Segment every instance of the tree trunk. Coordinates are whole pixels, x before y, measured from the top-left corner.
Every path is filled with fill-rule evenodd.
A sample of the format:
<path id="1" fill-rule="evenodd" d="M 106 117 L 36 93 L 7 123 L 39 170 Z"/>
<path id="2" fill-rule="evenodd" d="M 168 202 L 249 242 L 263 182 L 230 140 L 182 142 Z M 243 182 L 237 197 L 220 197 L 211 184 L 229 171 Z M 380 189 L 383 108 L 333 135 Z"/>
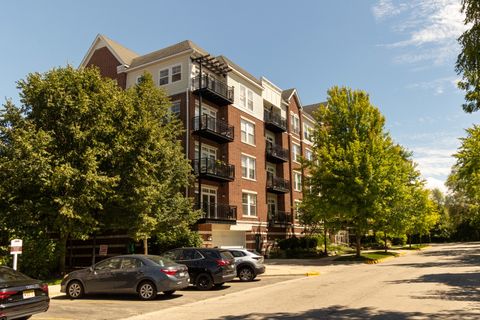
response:
<path id="1" fill-rule="evenodd" d="M 356 257 L 360 257 L 361 255 L 361 233 L 358 231 L 356 231 Z"/>
<path id="2" fill-rule="evenodd" d="M 388 249 L 387 242 L 387 234 L 384 230 L 384 250 L 386 254 Z"/>
<path id="3" fill-rule="evenodd" d="M 148 255 L 148 238 L 146 237 L 144 237 L 143 242 L 144 250 L 144 254 L 147 255 Z"/>
<path id="4" fill-rule="evenodd" d="M 325 256 L 328 256 L 327 241 L 327 230 L 324 225 L 324 250 Z"/>
<path id="5" fill-rule="evenodd" d="M 412 245 L 411 240 L 411 236 L 409 235 L 407 235 L 408 243 L 409 243 L 409 247 L 410 249 Z"/>
<path id="6" fill-rule="evenodd" d="M 60 236 L 58 246 L 59 244 L 58 251 L 58 268 L 61 275 L 65 274 L 65 269 L 66 265 L 65 264 L 66 259 L 67 243 L 68 235 L 61 232 Z"/>
<path id="7" fill-rule="evenodd" d="M 96 233 L 94 233 L 93 235 L 92 244 L 93 242 L 92 249 L 92 267 L 96 262 Z"/>

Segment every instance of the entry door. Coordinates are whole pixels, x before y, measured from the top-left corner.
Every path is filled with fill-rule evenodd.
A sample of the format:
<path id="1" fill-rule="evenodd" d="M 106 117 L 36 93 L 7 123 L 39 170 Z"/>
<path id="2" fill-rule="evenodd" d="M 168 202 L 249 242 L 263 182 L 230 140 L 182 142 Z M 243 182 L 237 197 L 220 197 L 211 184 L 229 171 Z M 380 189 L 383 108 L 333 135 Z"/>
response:
<path id="1" fill-rule="evenodd" d="M 275 144 L 275 136 L 272 132 L 266 131 L 265 135 L 266 137 L 267 142 L 269 142 L 273 144 Z"/>
<path id="2" fill-rule="evenodd" d="M 202 208 L 205 214 L 206 214 L 206 218 L 217 218 L 217 190 L 212 188 L 204 187 L 202 187 L 202 193 L 201 197 L 202 201 Z"/>
<path id="3" fill-rule="evenodd" d="M 217 115 L 217 110 L 202 103 L 202 116 L 207 115 L 206 117 L 202 117 L 202 124 L 201 129 L 207 128 L 213 131 L 218 131 L 216 130 L 217 122 L 216 123 Z M 199 106 L 197 105 L 195 109 L 195 116 L 198 116 L 199 112 Z"/>
<path id="4" fill-rule="evenodd" d="M 266 169 L 267 171 L 267 181 L 271 181 L 274 179 L 272 178 L 276 176 L 276 166 L 270 163 L 267 163 Z"/>
<path id="5" fill-rule="evenodd" d="M 272 194 L 267 194 L 267 199 L 268 217 L 270 221 L 274 216 L 277 211 L 277 196 Z"/>

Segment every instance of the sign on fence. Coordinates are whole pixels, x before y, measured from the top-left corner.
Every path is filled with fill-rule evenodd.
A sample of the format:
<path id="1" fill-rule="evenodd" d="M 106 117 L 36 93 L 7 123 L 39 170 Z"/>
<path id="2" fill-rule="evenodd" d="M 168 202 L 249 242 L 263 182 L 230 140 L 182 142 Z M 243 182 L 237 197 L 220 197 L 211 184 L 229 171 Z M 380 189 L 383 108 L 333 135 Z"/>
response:
<path id="1" fill-rule="evenodd" d="M 10 253 L 14 255 L 13 268 L 15 270 L 17 270 L 17 266 L 18 256 L 20 254 L 22 254 L 22 250 L 23 242 L 21 239 L 13 239 L 12 241 L 11 239 L 10 252 Z"/>
<path id="2" fill-rule="evenodd" d="M 100 245 L 99 248 L 99 256 L 107 256 L 108 249 L 108 245 Z"/>

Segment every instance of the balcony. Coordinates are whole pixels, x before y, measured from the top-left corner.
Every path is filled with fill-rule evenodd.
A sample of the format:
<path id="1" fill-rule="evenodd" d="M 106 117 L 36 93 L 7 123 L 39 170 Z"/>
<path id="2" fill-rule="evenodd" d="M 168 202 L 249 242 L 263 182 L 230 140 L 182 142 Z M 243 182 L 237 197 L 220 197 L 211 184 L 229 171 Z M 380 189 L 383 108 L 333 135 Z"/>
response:
<path id="1" fill-rule="evenodd" d="M 280 146 L 267 141 L 266 148 L 266 156 L 268 161 L 275 163 L 280 163 L 288 161 L 288 158 L 289 154 L 288 150 L 283 148 Z"/>
<path id="2" fill-rule="evenodd" d="M 199 218 L 198 223 L 210 223 L 231 224 L 235 224 L 237 219 L 237 207 L 226 204 L 206 202 L 202 202 L 199 208 L 198 203 L 194 208 L 202 210 L 202 216 Z"/>
<path id="3" fill-rule="evenodd" d="M 264 110 L 264 120 L 266 129 L 267 129 L 274 132 L 286 132 L 287 128 L 287 124 L 286 119 L 281 116 L 280 113 L 267 110 Z"/>
<path id="4" fill-rule="evenodd" d="M 234 88 L 229 86 L 224 82 L 213 77 L 205 74 L 201 75 L 203 76 L 198 75 L 192 79 L 192 89 L 193 93 L 202 95 L 202 97 L 211 101 L 220 106 L 228 105 L 233 103 L 234 99 Z"/>
<path id="5" fill-rule="evenodd" d="M 210 158 L 201 158 L 200 161 L 196 159 L 192 161 L 192 166 L 196 175 L 202 178 L 208 179 L 221 182 L 226 182 L 233 181 L 235 176 L 235 166 L 233 165 L 227 164 L 219 160 L 214 159 Z"/>
<path id="6" fill-rule="evenodd" d="M 280 211 L 276 211 L 274 212 L 270 212 L 268 213 L 269 219 L 269 224 L 272 225 L 291 225 L 292 223 L 291 216 L 290 212 Z"/>
<path id="7" fill-rule="evenodd" d="M 222 143 L 228 142 L 232 142 L 234 139 L 234 127 L 227 124 L 229 123 L 222 120 L 219 120 L 209 115 L 205 114 L 204 115 L 195 117 L 193 119 L 193 123 L 192 125 L 194 134 L 204 137 L 208 139 Z"/>
<path id="8" fill-rule="evenodd" d="M 274 176 L 272 173 L 268 172 L 267 175 L 267 191 L 278 194 L 287 193 L 290 191 L 290 184 L 289 180 Z"/>

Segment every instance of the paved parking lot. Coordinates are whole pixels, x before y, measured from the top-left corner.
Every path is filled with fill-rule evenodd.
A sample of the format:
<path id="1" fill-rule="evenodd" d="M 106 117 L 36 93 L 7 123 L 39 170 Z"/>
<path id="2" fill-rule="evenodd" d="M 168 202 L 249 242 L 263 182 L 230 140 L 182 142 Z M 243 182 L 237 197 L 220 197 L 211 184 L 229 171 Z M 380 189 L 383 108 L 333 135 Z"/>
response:
<path id="1" fill-rule="evenodd" d="M 161 293 L 155 301 L 139 301 L 136 296 L 114 296 L 110 295 L 106 296 L 86 296 L 85 298 L 77 300 L 71 300 L 62 294 L 52 297 L 49 311 L 42 314 L 35 315 L 32 319 L 41 320 L 46 320 L 101 319 L 120 319 L 182 305 L 194 302 L 206 300 L 223 296 L 233 293 L 251 289 L 260 288 L 281 282 L 303 277 L 305 275 L 293 275 L 293 271 L 285 271 L 284 275 L 276 274 L 278 275 L 271 274 L 252 282 L 245 282 L 235 281 L 228 283 L 222 288 L 209 291 L 200 291 L 192 287 L 176 292 L 172 297 L 165 297 Z M 55 289 L 52 294 L 55 295 Z"/>

